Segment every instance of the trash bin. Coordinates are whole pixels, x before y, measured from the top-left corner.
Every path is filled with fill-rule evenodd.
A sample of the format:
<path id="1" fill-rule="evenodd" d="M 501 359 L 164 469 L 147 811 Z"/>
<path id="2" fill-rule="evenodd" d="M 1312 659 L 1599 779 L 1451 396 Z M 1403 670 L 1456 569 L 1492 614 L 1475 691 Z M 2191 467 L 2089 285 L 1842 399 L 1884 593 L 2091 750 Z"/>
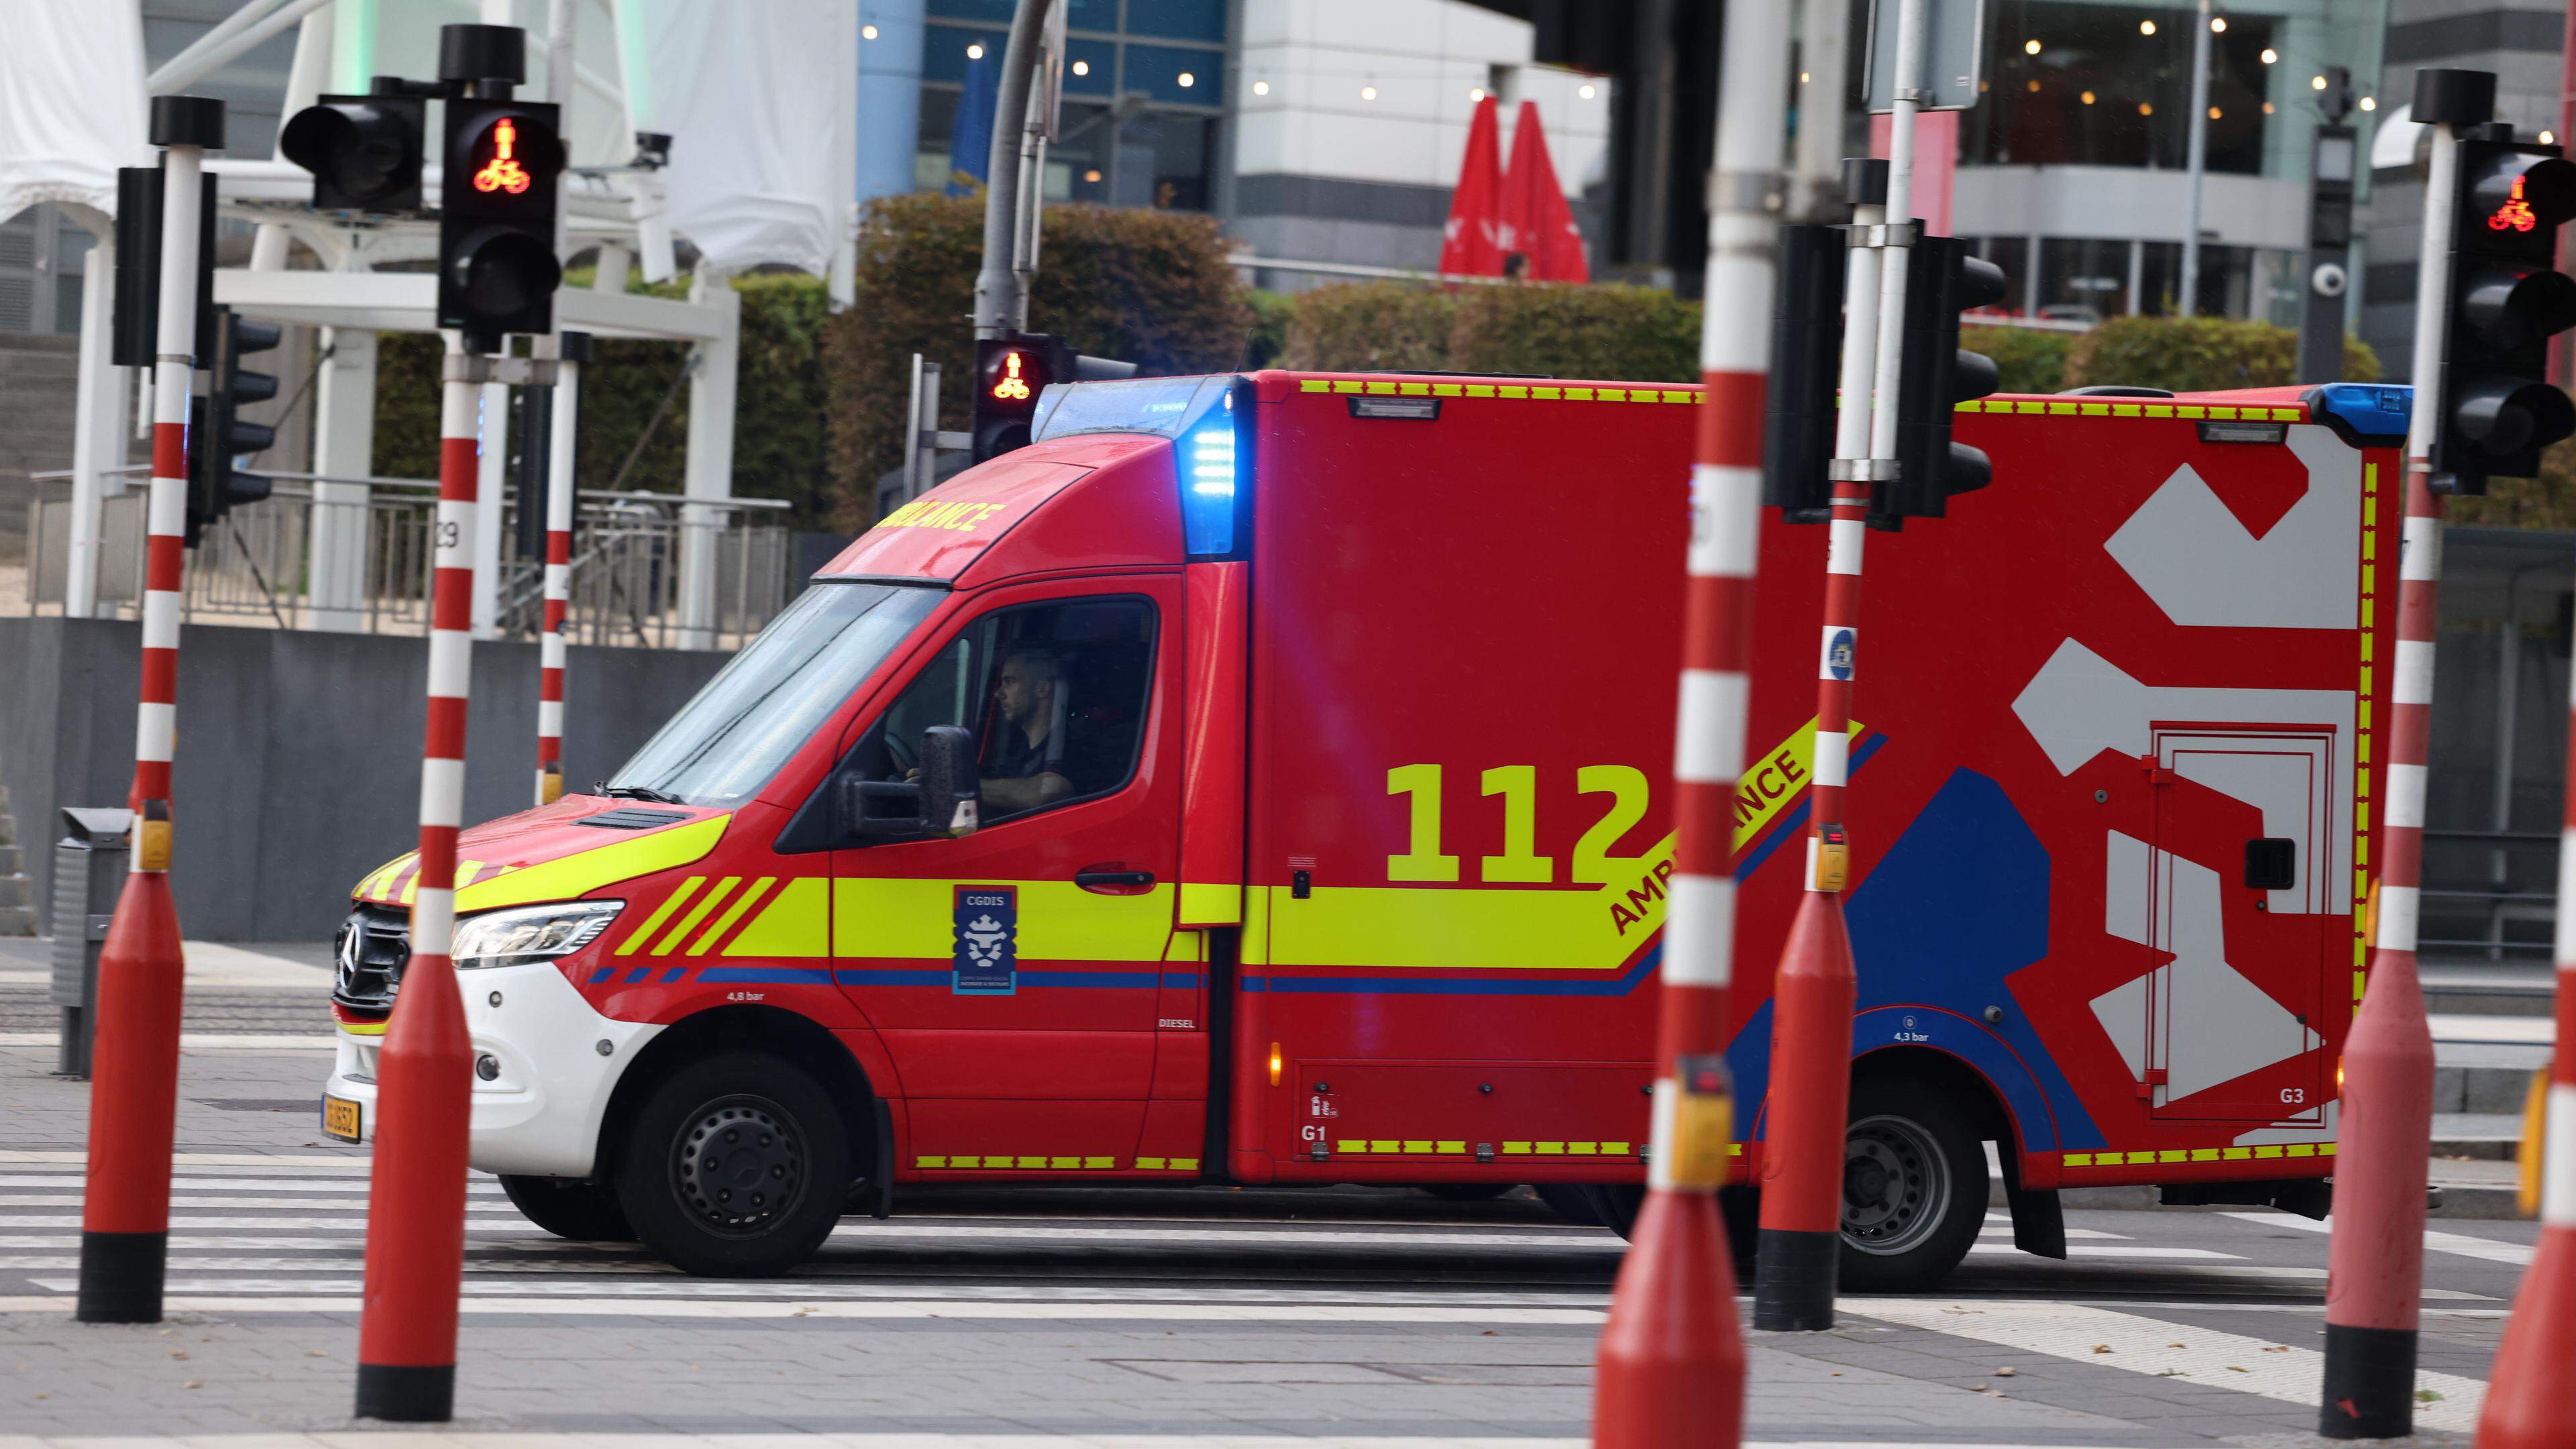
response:
<path id="1" fill-rule="evenodd" d="M 56 845 L 50 921 L 53 942 L 51 998 L 61 1010 L 61 1036 L 58 1075 L 88 1078 L 95 1027 L 100 953 L 128 869 L 134 812 L 120 808 L 64 808 L 65 837 Z"/>

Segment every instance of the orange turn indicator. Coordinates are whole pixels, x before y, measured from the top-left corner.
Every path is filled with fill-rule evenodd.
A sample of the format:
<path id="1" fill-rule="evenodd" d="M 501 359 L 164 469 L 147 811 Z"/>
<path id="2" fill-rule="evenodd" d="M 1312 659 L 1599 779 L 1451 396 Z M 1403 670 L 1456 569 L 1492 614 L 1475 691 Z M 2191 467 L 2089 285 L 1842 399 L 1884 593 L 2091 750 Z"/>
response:
<path id="1" fill-rule="evenodd" d="M 505 191 L 513 195 L 524 193 L 531 186 L 532 177 L 514 156 L 516 133 L 515 120 L 504 117 L 493 128 L 494 152 L 491 158 L 473 177 L 473 187 L 482 192 Z"/>

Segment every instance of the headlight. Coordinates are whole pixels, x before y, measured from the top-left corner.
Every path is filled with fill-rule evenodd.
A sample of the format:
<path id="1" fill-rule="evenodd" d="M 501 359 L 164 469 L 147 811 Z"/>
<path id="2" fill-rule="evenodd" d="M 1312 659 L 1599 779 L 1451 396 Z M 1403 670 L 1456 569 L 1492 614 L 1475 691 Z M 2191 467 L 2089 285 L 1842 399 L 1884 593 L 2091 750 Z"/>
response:
<path id="1" fill-rule="evenodd" d="M 623 909 L 623 901 L 583 901 L 485 912 L 466 917 L 458 921 L 451 956 L 459 970 L 522 964 L 567 956 L 597 938 Z"/>

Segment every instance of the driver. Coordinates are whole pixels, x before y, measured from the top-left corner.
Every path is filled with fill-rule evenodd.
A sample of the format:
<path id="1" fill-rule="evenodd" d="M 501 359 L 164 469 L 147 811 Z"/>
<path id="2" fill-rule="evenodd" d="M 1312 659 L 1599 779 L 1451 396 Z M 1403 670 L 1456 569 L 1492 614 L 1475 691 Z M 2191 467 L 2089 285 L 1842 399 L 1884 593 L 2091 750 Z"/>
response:
<path id="1" fill-rule="evenodd" d="M 1063 691 L 1063 662 L 1056 652 L 1043 646 L 1025 645 L 1011 650 L 1000 667 L 993 698 L 1002 723 L 980 781 L 981 800 L 993 813 L 1015 813 L 1033 809 L 1077 793 L 1076 783 L 1064 772 L 1069 766 L 1068 742 L 1060 737 L 1058 701 Z"/>

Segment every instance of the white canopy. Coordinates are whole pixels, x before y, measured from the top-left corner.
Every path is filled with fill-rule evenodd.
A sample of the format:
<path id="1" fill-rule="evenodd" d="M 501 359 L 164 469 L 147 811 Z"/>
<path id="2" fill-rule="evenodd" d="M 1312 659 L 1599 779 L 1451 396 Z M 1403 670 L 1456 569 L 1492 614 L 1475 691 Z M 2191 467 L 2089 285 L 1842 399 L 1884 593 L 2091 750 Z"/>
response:
<path id="1" fill-rule="evenodd" d="M 843 88 L 856 80 L 855 0 L 768 0 L 756 5 L 710 3 L 706 0 L 631 0 L 619 8 L 644 56 L 643 78 L 631 81 L 627 105 L 638 129 L 673 135 L 669 174 L 672 228 L 695 244 L 712 265 L 729 268 L 779 262 L 819 274 L 828 272 L 856 191 Z"/>
<path id="2" fill-rule="evenodd" d="M 96 4 L 96 0 L 0 0 L 0 129 L 0 222 L 39 202 L 73 203 L 113 215 L 118 166 L 147 164 L 144 77 L 139 5 Z"/>

